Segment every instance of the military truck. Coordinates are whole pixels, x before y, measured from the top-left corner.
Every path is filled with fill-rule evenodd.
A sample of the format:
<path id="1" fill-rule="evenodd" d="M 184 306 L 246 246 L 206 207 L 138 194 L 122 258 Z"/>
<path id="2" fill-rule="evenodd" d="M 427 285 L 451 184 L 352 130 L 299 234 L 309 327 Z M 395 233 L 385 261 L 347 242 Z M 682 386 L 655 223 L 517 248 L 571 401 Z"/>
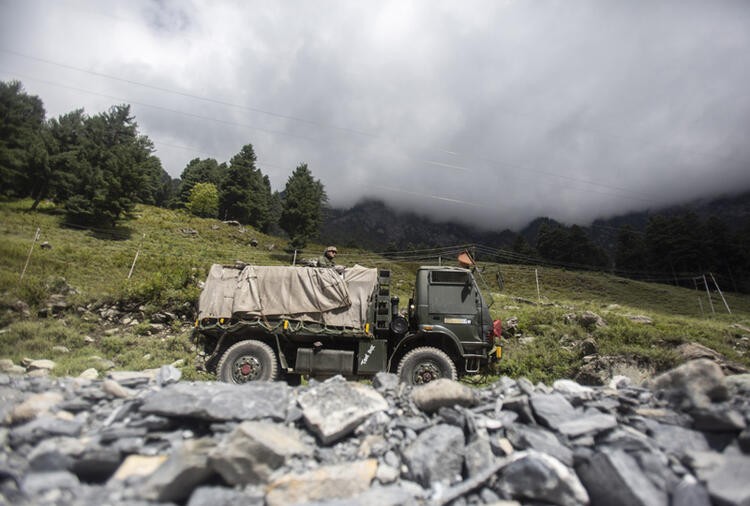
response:
<path id="1" fill-rule="evenodd" d="M 356 266 L 342 269 L 290 266 L 212 265 L 200 298 L 194 336 L 203 346 L 206 369 L 215 373 L 221 381 L 240 383 L 251 381 L 284 379 L 291 384 L 298 384 L 302 376 L 323 377 L 339 374 L 349 378 L 367 378 L 382 370 L 397 373 L 403 382 L 414 385 L 424 384 L 439 378 L 455 379 L 464 375 L 481 373 L 501 357 L 499 321 L 494 323 L 470 268 L 425 265 L 417 270 L 413 295 L 406 309 L 399 309 L 399 298 L 391 295 L 391 272 L 387 270 Z"/>

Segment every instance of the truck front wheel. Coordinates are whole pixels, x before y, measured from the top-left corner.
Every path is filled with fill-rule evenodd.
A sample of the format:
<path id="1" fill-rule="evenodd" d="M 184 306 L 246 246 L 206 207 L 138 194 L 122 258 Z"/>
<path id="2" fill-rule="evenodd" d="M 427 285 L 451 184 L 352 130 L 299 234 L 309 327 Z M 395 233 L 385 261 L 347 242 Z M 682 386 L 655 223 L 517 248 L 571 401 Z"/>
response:
<path id="1" fill-rule="evenodd" d="M 447 378 L 453 380 L 457 380 L 457 373 L 456 366 L 447 354 L 441 350 L 431 347 L 419 347 L 407 353 L 401 360 L 398 366 L 397 374 L 402 382 L 412 385 L 420 385 L 425 384 L 440 378 Z"/>
<path id="2" fill-rule="evenodd" d="M 278 376 L 278 367 L 276 354 L 271 347 L 264 343 L 259 341 L 248 340 L 239 342 L 231 346 L 223 355 L 217 366 L 217 377 L 222 381 L 230 383 L 245 383 L 249 381 L 275 381 Z"/>

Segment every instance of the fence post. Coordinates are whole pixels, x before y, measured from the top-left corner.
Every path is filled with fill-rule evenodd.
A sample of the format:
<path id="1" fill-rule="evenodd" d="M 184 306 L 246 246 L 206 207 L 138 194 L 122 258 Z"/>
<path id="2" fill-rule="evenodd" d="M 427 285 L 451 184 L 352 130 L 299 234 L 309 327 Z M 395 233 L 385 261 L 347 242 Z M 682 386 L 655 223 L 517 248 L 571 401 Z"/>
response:
<path id="1" fill-rule="evenodd" d="M 540 288 L 539 284 L 538 269 L 535 269 L 535 272 L 536 286 L 538 298 L 538 302 L 541 303 Z"/>
<path id="2" fill-rule="evenodd" d="M 704 273 L 702 277 L 707 293 L 710 306 L 713 315 L 714 314 L 715 316 L 715 312 L 710 293 L 709 287 Z"/>
<path id="3" fill-rule="evenodd" d="M 144 233 L 140 242 L 137 250 L 127 278 L 127 279 L 131 279 L 134 269 L 137 260 L 140 252 L 141 247 L 145 238 L 145 233 Z"/>
<path id="4" fill-rule="evenodd" d="M 292 264 L 293 266 L 296 265 L 297 251 L 297 249 L 294 250 L 293 262 Z"/>
<path id="5" fill-rule="evenodd" d="M 40 231 L 42 230 L 38 226 L 31 246 L 23 269 L 18 282 L 22 281 L 26 271 L 29 264 L 30 258 L 32 254 L 35 243 L 36 243 L 40 236 Z"/>
<path id="6" fill-rule="evenodd" d="M 730 315 L 731 311 L 725 298 L 718 284 L 715 279 L 714 275 L 710 272 L 709 273 L 709 274 L 714 283 L 715 286 L 727 310 Z"/>

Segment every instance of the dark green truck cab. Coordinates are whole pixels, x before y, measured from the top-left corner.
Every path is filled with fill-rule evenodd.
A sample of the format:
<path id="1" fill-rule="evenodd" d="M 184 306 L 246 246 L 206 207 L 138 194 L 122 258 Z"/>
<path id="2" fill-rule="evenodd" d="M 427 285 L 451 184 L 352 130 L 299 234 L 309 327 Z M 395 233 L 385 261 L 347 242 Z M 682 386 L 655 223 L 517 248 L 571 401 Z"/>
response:
<path id="1" fill-rule="evenodd" d="M 292 384 L 298 383 L 302 375 L 319 377 L 340 374 L 350 378 L 370 377 L 382 370 L 397 373 L 402 381 L 411 384 L 423 384 L 438 378 L 456 379 L 464 375 L 485 372 L 501 355 L 498 326 L 491 319 L 488 307 L 470 269 L 441 266 L 426 266 L 418 268 L 413 295 L 406 310 L 399 310 L 399 299 L 390 295 L 390 271 L 356 266 L 340 274 L 331 269 L 304 267 L 243 267 L 213 266 L 200 301 L 194 337 L 203 344 L 206 369 L 215 373 L 223 381 L 240 383 L 248 381 L 284 379 Z"/>

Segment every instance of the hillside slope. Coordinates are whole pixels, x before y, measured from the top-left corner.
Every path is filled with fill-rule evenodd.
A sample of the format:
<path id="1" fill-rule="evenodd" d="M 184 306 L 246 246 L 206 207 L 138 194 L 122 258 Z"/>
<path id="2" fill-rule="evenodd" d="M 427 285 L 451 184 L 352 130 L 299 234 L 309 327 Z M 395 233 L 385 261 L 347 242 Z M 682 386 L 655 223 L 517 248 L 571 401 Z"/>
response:
<path id="1" fill-rule="evenodd" d="M 18 363 L 24 358 L 49 358 L 57 363 L 55 374 L 73 375 L 92 367 L 126 369 L 154 367 L 179 360 L 186 377 L 200 377 L 192 365 L 196 352 L 189 339 L 199 287 L 211 264 L 241 261 L 259 264 L 289 264 L 294 256 L 283 251 L 286 241 L 255 230 L 154 207 L 139 206 L 136 217 L 115 231 L 78 229 L 64 225 L 62 216 L 50 205 L 35 213 L 27 213 L 30 201 L 0 202 L 0 356 Z M 680 288 L 633 281 L 602 274 L 518 265 L 487 264 L 479 265 L 486 283 L 485 294 L 493 296 L 492 316 L 506 321 L 506 354 L 498 373 L 546 381 L 565 376 L 595 382 L 620 370 L 643 374 L 672 366 L 685 358 L 677 351 L 680 345 L 698 343 L 723 355 L 728 364 L 750 365 L 750 297 L 725 293 L 732 314 L 728 314 L 718 295 Z M 409 261 L 394 262 L 364 250 L 341 247 L 339 263 L 391 268 L 395 292 L 405 307 L 418 264 L 434 264 L 441 260 L 427 251 Z M 297 258 L 316 257 L 323 246 L 312 245 Z M 30 261 L 22 282 L 19 278 L 28 257 Z M 41 230 L 38 242 L 33 242 L 37 227 Z M 602 320 L 591 319 L 587 312 L 596 313 Z M 503 279 L 502 290 L 496 279 Z"/>

